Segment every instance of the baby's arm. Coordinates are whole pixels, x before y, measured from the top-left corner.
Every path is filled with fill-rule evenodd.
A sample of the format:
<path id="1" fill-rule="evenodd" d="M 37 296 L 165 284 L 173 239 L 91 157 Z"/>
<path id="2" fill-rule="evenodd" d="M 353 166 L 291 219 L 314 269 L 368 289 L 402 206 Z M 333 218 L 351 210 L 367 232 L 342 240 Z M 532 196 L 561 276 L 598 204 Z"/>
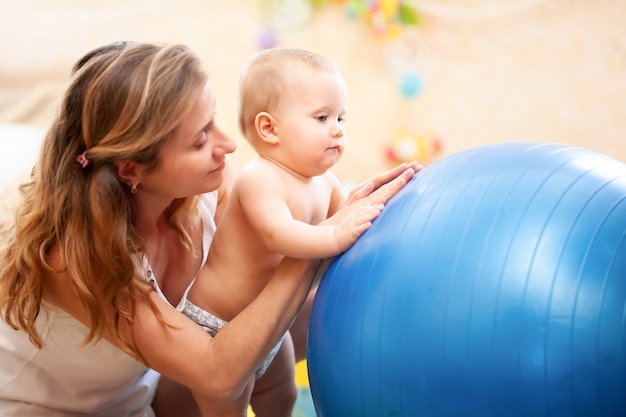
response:
<path id="1" fill-rule="evenodd" d="M 348 247 L 355 242 L 362 232 L 355 237 L 353 234 L 354 229 L 351 223 L 353 215 L 349 212 L 345 214 L 345 210 L 352 210 L 355 208 L 348 205 L 352 202 L 388 183 L 394 179 L 408 172 L 412 174 L 422 168 L 416 162 L 412 162 L 399 165 L 391 170 L 381 173 L 371 178 L 367 181 L 357 186 L 348 193 L 334 176 L 330 177 L 334 181 L 333 192 L 329 209 L 329 218 L 319 225 L 336 225 L 337 240 L 341 242 L 350 242 Z M 375 204 L 385 204 L 386 200 L 378 200 Z"/>
<path id="2" fill-rule="evenodd" d="M 325 221 L 317 225 L 313 225 L 295 219 L 287 203 L 290 190 L 280 176 L 264 171 L 241 177 L 237 181 L 237 194 L 242 208 L 255 233 L 269 250 L 289 257 L 310 259 L 331 257 L 348 249 L 358 238 L 361 234 L 371 226 L 371 221 L 380 214 L 384 204 L 362 202 L 363 204 L 349 206 L 337 213 L 331 221 Z"/>

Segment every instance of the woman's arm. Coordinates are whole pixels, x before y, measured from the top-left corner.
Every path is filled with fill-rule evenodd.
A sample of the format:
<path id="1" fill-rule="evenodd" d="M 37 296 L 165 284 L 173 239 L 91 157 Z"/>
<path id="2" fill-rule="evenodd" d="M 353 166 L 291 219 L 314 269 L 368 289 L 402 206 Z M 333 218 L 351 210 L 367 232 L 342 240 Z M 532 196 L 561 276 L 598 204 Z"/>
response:
<path id="1" fill-rule="evenodd" d="M 273 277 L 255 300 L 213 338 L 207 334 L 197 325 L 153 294 L 152 298 L 170 326 L 163 325 L 155 316 L 146 302 L 139 305 L 134 330 L 136 341 L 149 366 L 172 379 L 183 384 L 204 395 L 226 399 L 238 397 L 246 384 L 275 344 L 287 330 L 309 291 L 313 277 L 319 263 L 285 258 Z"/>

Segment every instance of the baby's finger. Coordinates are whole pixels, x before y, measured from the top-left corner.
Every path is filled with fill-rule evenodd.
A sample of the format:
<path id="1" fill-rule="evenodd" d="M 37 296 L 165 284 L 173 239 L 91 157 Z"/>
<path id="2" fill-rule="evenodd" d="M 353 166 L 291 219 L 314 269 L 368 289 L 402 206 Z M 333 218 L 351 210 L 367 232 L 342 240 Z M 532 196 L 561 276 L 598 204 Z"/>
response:
<path id="1" fill-rule="evenodd" d="M 376 189 L 385 184 L 390 182 L 394 179 L 399 176 L 405 171 L 409 168 L 407 163 L 403 163 L 388 171 L 379 174 L 370 179 L 373 182 Z"/>
<path id="2" fill-rule="evenodd" d="M 384 204 L 392 197 L 404 187 L 411 179 L 416 172 L 411 168 L 406 170 L 396 178 L 380 187 L 365 199 L 371 204 Z"/>

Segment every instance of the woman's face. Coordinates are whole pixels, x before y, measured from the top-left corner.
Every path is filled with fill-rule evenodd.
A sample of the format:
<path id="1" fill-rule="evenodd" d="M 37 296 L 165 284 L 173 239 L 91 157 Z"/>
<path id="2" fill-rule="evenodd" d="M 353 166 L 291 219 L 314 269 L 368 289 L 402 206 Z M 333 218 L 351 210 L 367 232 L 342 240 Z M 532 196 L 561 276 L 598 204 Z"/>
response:
<path id="1" fill-rule="evenodd" d="M 215 96 L 207 83 L 194 105 L 173 138 L 166 143 L 161 150 L 160 163 L 157 169 L 143 175 L 140 182 L 141 191 L 154 193 L 170 199 L 186 197 L 212 191 L 218 188 L 222 182 L 226 155 L 233 152 L 236 147 L 235 142 L 230 139 L 227 134 L 218 127 L 214 119 L 215 115 Z"/>

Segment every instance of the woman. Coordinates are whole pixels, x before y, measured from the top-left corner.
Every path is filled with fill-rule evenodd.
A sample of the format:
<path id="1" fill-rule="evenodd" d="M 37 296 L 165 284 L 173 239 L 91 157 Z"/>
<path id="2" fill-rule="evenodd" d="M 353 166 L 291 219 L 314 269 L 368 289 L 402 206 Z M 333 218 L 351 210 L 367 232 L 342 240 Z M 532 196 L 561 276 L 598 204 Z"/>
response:
<path id="1" fill-rule="evenodd" d="M 57 416 L 74 414 L 100 416 L 193 415 L 196 411 L 187 387 L 214 398 L 236 398 L 274 345 L 285 334 L 309 292 L 319 262 L 286 259 L 257 299 L 213 338 L 177 310 L 204 261 L 224 202 L 228 197 L 228 181 L 224 181 L 227 155 L 235 150 L 235 144 L 215 123 L 215 99 L 198 58 L 186 46 L 131 43 L 110 44 L 86 54 L 76 65 L 58 115 L 46 137 L 31 179 L 21 187 L 22 201 L 14 223 L 2 230 L 0 264 L 0 412 L 4 416 Z M 410 179 L 414 170 L 403 165 L 355 189 L 346 212 L 361 204 L 376 204 L 390 198 Z"/>

